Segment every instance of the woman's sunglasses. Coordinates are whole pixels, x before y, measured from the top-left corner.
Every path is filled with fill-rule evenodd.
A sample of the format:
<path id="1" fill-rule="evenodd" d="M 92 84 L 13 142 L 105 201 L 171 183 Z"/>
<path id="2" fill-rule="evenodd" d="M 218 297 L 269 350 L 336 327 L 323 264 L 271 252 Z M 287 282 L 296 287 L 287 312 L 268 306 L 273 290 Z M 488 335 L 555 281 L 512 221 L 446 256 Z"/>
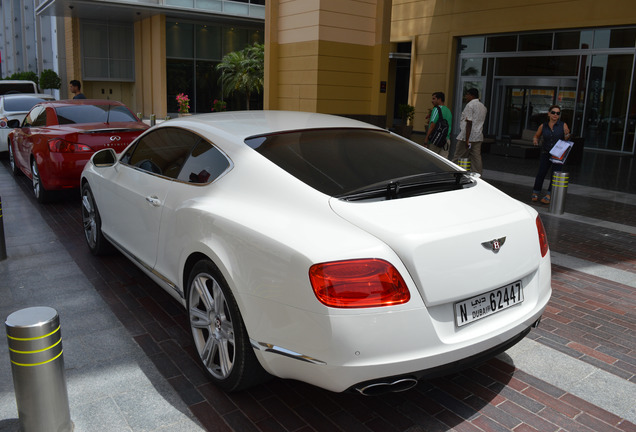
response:
<path id="1" fill-rule="evenodd" d="M 562 112 L 550 111 L 550 114 L 556 115 L 560 115 L 561 113 Z"/>

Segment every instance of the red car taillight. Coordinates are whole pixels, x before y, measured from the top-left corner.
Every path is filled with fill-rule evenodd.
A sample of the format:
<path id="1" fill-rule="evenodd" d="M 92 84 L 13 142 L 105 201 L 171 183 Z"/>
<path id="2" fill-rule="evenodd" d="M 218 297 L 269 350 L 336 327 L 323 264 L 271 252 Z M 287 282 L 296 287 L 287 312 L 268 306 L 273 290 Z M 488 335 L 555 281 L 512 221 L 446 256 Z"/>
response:
<path id="1" fill-rule="evenodd" d="M 549 248 L 546 231 L 539 216 L 537 216 L 536 221 L 541 252 L 542 257 L 545 257 L 549 249 Z"/>
<path id="2" fill-rule="evenodd" d="M 72 143 L 64 140 L 60 138 L 56 138 L 48 141 L 50 152 L 62 153 L 85 152 L 92 152 L 92 149 L 88 146 L 81 144 Z"/>
<path id="3" fill-rule="evenodd" d="M 0 128 L 7 128 L 8 126 L 8 119 L 5 117 L 1 118 L 0 119 Z"/>
<path id="4" fill-rule="evenodd" d="M 319 301 L 327 306 L 339 308 L 357 308 L 389 306 L 405 303 L 410 300 L 410 293 L 403 278 L 394 266 L 385 261 L 377 259 L 360 259 L 317 264 L 312 266 L 309 271 L 309 275 L 313 290 Z"/>

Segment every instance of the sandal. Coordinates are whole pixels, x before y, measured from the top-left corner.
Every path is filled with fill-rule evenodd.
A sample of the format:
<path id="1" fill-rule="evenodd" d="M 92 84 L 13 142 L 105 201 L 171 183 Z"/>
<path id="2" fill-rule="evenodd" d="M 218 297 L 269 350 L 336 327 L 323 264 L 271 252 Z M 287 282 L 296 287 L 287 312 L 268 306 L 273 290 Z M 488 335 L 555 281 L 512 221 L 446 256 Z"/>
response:
<path id="1" fill-rule="evenodd" d="M 551 195 L 550 194 L 546 194 L 541 200 L 541 203 L 545 204 L 549 204 L 551 199 Z"/>
<path id="2" fill-rule="evenodd" d="M 531 201 L 533 202 L 537 202 L 538 200 L 538 195 L 539 194 L 533 193 L 531 197 Z"/>

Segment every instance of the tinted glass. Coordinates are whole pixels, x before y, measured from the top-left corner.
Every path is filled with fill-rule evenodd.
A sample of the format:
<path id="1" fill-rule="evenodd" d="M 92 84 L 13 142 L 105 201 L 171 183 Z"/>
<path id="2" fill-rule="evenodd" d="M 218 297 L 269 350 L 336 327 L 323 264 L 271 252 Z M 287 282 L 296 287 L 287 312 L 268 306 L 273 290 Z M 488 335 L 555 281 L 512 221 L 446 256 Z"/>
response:
<path id="1" fill-rule="evenodd" d="M 71 106 L 63 106 L 56 108 L 59 124 L 72 124 L 93 123 L 97 122 L 101 123 L 114 122 L 136 122 L 137 120 L 131 112 L 126 107 L 110 105 L 75 105 Z"/>
<path id="2" fill-rule="evenodd" d="M 5 111 L 28 112 L 34 105 L 45 100 L 39 98 L 25 97 L 26 98 L 19 97 L 15 98 L 14 97 L 10 98 L 5 98 L 4 104 Z"/>
<path id="3" fill-rule="evenodd" d="M 32 126 L 37 127 L 43 127 L 47 125 L 47 111 L 45 108 L 41 107 L 37 114 L 37 116 L 33 121 Z"/>
<path id="4" fill-rule="evenodd" d="M 190 156 L 186 161 L 180 174 L 177 179 L 187 182 L 201 184 L 211 182 L 225 172 L 230 165 L 228 160 L 223 153 L 202 138 L 197 144 Z"/>
<path id="5" fill-rule="evenodd" d="M 552 50 L 552 45 L 553 33 L 542 33 L 538 34 L 524 34 L 519 36 L 519 51 L 529 51 L 548 50 Z"/>
<path id="6" fill-rule="evenodd" d="M 177 178 L 186 159 L 200 138 L 196 135 L 187 131 L 175 128 L 160 128 L 147 134 L 138 141 L 136 145 L 125 154 L 121 161 L 139 168 L 146 171 L 172 178 Z"/>
<path id="7" fill-rule="evenodd" d="M 36 93 L 37 91 L 34 83 L 4 83 L 0 82 L 0 94 L 17 93 Z"/>
<path id="8" fill-rule="evenodd" d="M 343 194 L 376 183 L 423 173 L 455 171 L 451 167 L 431 155 L 418 145 L 408 142 L 385 131 L 373 131 L 358 129 L 326 129 L 291 132 L 287 133 L 249 138 L 246 143 L 271 161 L 303 182 L 320 191 L 331 196 Z"/>

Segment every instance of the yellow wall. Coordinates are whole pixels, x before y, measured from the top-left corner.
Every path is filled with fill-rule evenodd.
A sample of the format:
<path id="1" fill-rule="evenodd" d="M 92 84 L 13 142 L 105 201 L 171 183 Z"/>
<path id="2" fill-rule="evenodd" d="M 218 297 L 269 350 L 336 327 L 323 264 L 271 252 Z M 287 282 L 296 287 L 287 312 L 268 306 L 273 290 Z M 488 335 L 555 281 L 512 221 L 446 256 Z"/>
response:
<path id="1" fill-rule="evenodd" d="M 135 41 L 135 105 L 131 108 L 135 112 L 140 112 L 146 118 L 153 114 L 160 118 L 164 118 L 167 114 L 166 54 L 166 27 L 164 15 L 158 15 L 136 22 L 134 27 Z"/>
<path id="2" fill-rule="evenodd" d="M 439 0 L 393 0 L 391 34 L 391 42 L 412 42 L 411 80 L 409 102 L 416 107 L 414 129 L 423 131 L 426 113 L 430 107 L 431 92 L 442 91 L 447 94 L 447 103 L 452 101 L 454 82 L 456 47 L 456 37 L 502 33 L 513 33 L 527 31 L 626 25 L 636 24 L 636 8 L 633 0 L 555 0 L 551 1 L 505 0 L 483 0 L 461 1 Z"/>
<path id="3" fill-rule="evenodd" d="M 272 0 L 267 3 L 266 26 L 266 46 L 265 109 L 296 110 L 362 116 L 385 116 L 386 94 L 380 93 L 380 81 L 386 81 L 388 73 L 389 34 L 390 20 L 390 2 L 386 0 L 351 1 L 347 0 L 296 0 L 286 1 Z"/>

